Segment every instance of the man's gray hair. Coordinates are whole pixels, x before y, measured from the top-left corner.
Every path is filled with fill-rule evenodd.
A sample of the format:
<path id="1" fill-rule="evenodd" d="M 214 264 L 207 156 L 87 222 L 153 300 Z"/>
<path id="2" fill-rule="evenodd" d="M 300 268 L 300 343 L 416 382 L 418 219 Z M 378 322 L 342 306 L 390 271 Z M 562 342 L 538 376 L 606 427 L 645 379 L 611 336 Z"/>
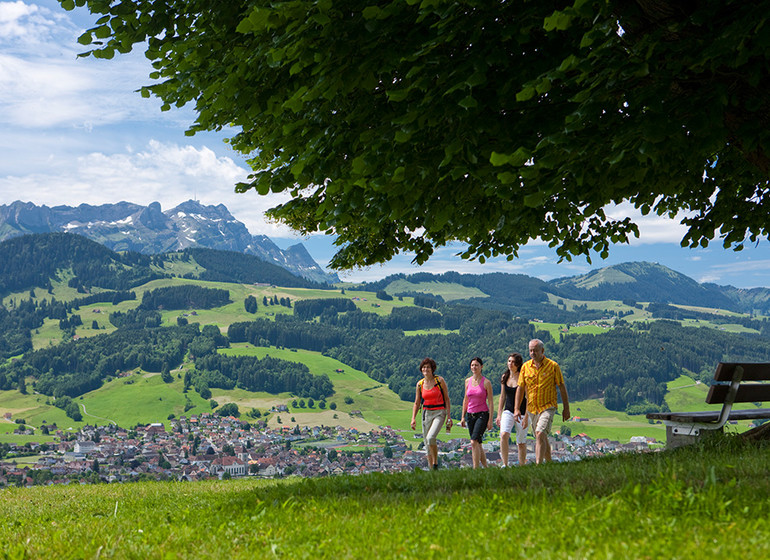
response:
<path id="1" fill-rule="evenodd" d="M 538 339 L 532 339 L 529 344 L 535 343 L 538 348 L 544 349 L 544 344 L 542 340 Z"/>

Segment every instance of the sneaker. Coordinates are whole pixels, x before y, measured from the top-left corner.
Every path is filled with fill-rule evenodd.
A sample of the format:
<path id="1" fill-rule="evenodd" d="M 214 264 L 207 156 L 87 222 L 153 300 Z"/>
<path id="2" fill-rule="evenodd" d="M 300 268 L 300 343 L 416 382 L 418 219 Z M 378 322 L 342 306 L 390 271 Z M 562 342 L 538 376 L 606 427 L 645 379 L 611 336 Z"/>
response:
<path id="1" fill-rule="evenodd" d="M 433 465 L 432 469 L 435 470 L 439 470 L 439 466 L 438 463 L 437 463 Z"/>

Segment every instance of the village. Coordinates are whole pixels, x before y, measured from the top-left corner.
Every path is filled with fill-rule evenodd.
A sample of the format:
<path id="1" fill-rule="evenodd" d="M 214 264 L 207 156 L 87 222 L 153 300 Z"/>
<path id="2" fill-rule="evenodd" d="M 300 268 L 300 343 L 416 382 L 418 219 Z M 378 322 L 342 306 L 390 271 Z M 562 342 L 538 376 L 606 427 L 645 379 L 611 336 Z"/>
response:
<path id="1" fill-rule="evenodd" d="M 114 425 L 96 426 L 87 425 L 74 434 L 49 426 L 50 433 L 56 436 L 56 442 L 40 444 L 29 443 L 19 447 L 8 443 L 4 459 L 0 460 L 0 487 L 80 483 L 127 482 L 143 480 L 168 480 L 191 481 L 252 476 L 270 478 L 293 476 L 309 477 L 407 471 L 427 468 L 420 435 L 409 432 L 405 434 L 386 426 L 366 433 L 351 428 L 322 426 L 269 428 L 262 422 L 250 423 L 237 418 L 204 414 L 172 420 L 168 431 L 163 423 L 157 423 L 126 429 Z M 572 436 L 555 434 L 551 439 L 553 459 L 560 462 L 613 453 L 650 451 L 650 442 L 647 438 L 635 438 L 625 444 L 605 439 L 593 440 L 583 434 Z M 472 465 L 469 439 L 459 432 L 458 437 L 439 442 L 441 468 L 468 468 Z M 499 440 L 490 436 L 484 446 L 490 466 L 500 466 Z M 534 441 L 528 438 L 529 461 L 534 460 Z M 36 462 L 21 461 L 24 456 L 37 456 Z M 19 434 L 26 429 L 22 424 L 18 429 Z"/>

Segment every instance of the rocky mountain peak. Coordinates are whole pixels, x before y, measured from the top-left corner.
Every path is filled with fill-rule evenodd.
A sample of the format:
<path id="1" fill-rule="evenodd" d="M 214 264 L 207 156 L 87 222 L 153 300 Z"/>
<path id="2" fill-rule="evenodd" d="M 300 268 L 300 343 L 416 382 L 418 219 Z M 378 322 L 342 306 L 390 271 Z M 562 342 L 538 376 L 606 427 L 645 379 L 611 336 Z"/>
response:
<path id="1" fill-rule="evenodd" d="M 157 201 L 145 206 L 123 201 L 115 204 L 46 207 L 19 201 L 6 205 L 0 205 L 0 241 L 27 233 L 43 233 L 64 231 L 79 234 L 98 242 L 115 251 L 134 251 L 146 254 L 156 254 L 196 247 L 235 251 L 253 255 L 279 266 L 297 275 L 317 282 L 330 283 L 338 281 L 336 274 L 328 274 L 315 262 L 303 246 L 295 246 L 283 251 L 267 237 L 251 235 L 246 226 L 235 218 L 224 205 L 202 205 L 198 201 L 188 200 L 165 212 Z"/>

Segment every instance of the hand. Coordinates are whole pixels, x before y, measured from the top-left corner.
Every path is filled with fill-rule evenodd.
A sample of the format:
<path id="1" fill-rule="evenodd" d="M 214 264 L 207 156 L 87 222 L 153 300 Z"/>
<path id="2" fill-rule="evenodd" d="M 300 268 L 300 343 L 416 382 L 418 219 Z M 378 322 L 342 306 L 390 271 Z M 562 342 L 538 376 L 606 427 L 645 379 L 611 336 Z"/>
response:
<path id="1" fill-rule="evenodd" d="M 411 421 L 411 429 L 414 430 L 416 429 L 416 421 L 417 420 L 413 419 Z"/>
<path id="2" fill-rule="evenodd" d="M 526 430 L 528 427 L 528 415 L 521 415 L 522 417 L 521 423 L 522 427 Z"/>
<path id="3" fill-rule="evenodd" d="M 499 427 L 501 424 L 501 422 L 500 415 L 498 415 L 495 420 L 495 424 Z"/>
<path id="4" fill-rule="evenodd" d="M 462 418 L 461 421 L 461 427 L 466 427 L 466 422 L 465 418 Z"/>
<path id="5" fill-rule="evenodd" d="M 565 406 L 563 409 L 562 417 L 565 422 L 571 417 L 570 412 L 569 406 Z"/>
<path id="6" fill-rule="evenodd" d="M 522 414 L 517 410 L 515 410 L 514 413 L 514 421 L 518 423 L 519 422 L 521 422 L 522 418 Z"/>
<path id="7" fill-rule="evenodd" d="M 488 421 L 487 430 L 491 430 L 493 426 L 493 422 L 491 416 L 490 417 Z"/>

